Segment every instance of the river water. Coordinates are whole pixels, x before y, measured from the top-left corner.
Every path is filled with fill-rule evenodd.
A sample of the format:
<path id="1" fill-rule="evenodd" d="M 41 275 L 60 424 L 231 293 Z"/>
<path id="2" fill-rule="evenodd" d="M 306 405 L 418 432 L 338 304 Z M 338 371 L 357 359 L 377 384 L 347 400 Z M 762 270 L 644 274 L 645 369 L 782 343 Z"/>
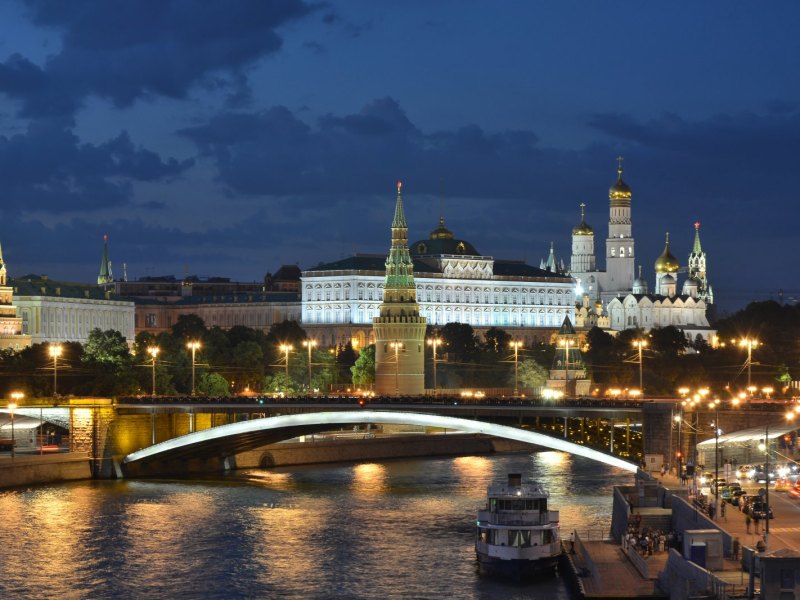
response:
<path id="1" fill-rule="evenodd" d="M 505 480 L 509 472 L 523 473 L 523 481 L 538 480 L 551 492 L 550 507 L 560 510 L 563 536 L 573 528 L 609 531 L 613 485 L 630 483 L 629 473 L 557 451 L 526 454 L 413 459 L 244 471 L 225 478 L 183 481 L 89 481 L 0 492 L 0 598 L 545 598 L 552 600 L 571 598 L 567 583 L 559 574 L 523 586 L 478 577 L 473 546 L 476 510 L 484 505 L 487 485 Z"/>

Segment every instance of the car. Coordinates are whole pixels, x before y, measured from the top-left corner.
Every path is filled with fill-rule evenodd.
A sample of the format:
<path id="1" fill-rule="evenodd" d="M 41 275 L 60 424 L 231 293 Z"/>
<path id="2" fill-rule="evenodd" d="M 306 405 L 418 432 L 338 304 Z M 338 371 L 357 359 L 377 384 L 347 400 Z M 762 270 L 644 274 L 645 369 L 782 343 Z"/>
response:
<path id="1" fill-rule="evenodd" d="M 788 490 L 787 496 L 794 499 L 800 499 L 800 485 L 796 484 Z"/>
<path id="2" fill-rule="evenodd" d="M 775 491 L 787 491 L 793 487 L 793 485 L 788 479 L 784 478 L 780 478 L 775 481 L 774 487 Z"/>
<path id="3" fill-rule="evenodd" d="M 732 492 L 728 500 L 733 506 L 740 506 L 743 497 L 747 497 L 745 491 L 740 489 Z"/>
<path id="4" fill-rule="evenodd" d="M 727 485 L 727 482 L 725 478 L 716 478 L 712 480 L 710 485 L 711 491 L 715 494 Z"/>
<path id="5" fill-rule="evenodd" d="M 766 515 L 766 503 L 761 500 L 761 498 L 756 498 L 751 505 L 749 509 L 749 514 L 754 518 L 764 519 Z M 774 519 L 774 515 L 771 505 L 769 508 L 769 519 Z"/>
<path id="6" fill-rule="evenodd" d="M 736 472 L 736 478 L 749 478 L 752 476 L 751 472 L 755 473 L 752 465 L 747 464 L 739 467 Z"/>
<path id="7" fill-rule="evenodd" d="M 714 473 L 712 472 L 707 471 L 703 473 L 702 474 L 700 478 L 700 483 L 701 485 L 705 485 L 709 484 L 713 481 L 714 477 Z"/>

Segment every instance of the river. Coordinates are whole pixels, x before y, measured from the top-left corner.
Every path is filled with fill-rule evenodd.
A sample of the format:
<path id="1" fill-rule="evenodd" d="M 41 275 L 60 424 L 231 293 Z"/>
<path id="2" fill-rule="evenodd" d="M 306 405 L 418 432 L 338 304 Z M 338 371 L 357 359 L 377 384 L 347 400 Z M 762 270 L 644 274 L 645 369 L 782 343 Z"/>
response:
<path id="1" fill-rule="evenodd" d="M 557 451 L 528 454 L 411 459 L 245 471 L 215 479 L 167 481 L 87 481 L 0 492 L 0 598 L 527 598 L 570 599 L 566 580 L 558 575 L 521 586 L 478 577 L 473 546 L 476 510 L 484 505 L 487 485 L 505 480 L 508 472 L 523 473 L 523 481 L 538 480 L 551 492 L 550 506 L 560 510 L 563 536 L 573 528 L 609 531 L 613 485 L 630 483 L 630 473 Z"/>

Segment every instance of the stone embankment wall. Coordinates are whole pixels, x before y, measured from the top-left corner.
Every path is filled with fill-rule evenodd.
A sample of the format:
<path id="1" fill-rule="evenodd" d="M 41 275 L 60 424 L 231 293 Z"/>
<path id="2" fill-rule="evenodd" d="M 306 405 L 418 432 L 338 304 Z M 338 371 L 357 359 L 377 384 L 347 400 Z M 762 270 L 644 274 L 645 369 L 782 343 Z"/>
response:
<path id="1" fill-rule="evenodd" d="M 37 484 L 60 482 L 91 478 L 90 457 L 85 453 L 68 453 L 66 454 L 20 456 L 0 462 L 0 488 L 6 488 Z"/>
<path id="2" fill-rule="evenodd" d="M 273 444 L 259 449 L 239 454 L 235 458 L 235 468 L 249 468 L 384 459 L 442 455 L 487 454 L 501 452 L 536 451 L 537 447 L 508 440 L 503 440 L 477 435 L 451 434 L 449 435 L 418 435 L 383 437 L 360 439 L 319 439 L 312 441 Z"/>

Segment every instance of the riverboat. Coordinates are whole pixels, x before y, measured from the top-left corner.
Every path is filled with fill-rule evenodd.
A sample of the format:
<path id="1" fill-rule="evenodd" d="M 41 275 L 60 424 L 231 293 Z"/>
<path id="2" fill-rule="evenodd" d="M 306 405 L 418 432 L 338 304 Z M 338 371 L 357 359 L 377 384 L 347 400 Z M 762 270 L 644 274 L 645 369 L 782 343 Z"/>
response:
<path id="1" fill-rule="evenodd" d="M 550 510 L 548 506 L 549 493 L 536 482 L 522 484 L 521 474 L 509 474 L 507 484 L 494 484 L 488 488 L 488 500 L 485 509 L 478 511 L 476 539 L 476 551 L 480 574 L 508 578 L 519 581 L 552 571 L 557 567 L 562 551 L 559 533 L 559 512 Z"/>

